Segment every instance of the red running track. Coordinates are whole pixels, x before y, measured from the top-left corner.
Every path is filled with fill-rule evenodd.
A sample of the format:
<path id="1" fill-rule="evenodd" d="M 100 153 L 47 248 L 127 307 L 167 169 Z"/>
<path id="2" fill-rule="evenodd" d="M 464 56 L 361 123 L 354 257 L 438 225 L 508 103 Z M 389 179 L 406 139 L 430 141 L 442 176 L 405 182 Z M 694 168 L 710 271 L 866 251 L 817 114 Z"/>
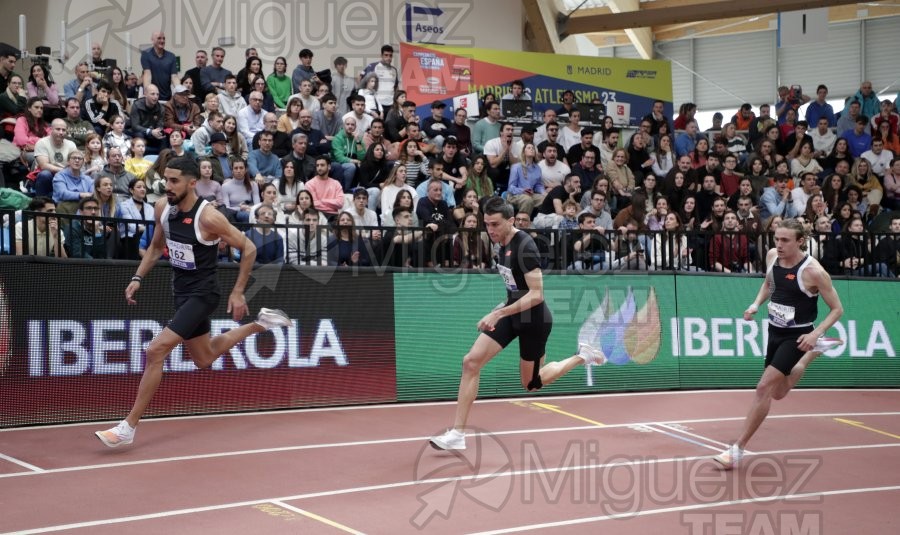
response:
<path id="1" fill-rule="evenodd" d="M 470 421 L 484 432 L 469 439 L 469 449 L 461 456 L 431 450 L 426 437 L 441 431 L 452 420 L 453 404 L 421 404 L 148 420 L 141 424 L 134 444 L 110 451 L 92 435 L 106 423 L 0 430 L 0 532 L 142 533 L 430 533 L 687 533 L 898 533 L 900 525 L 894 510 L 900 495 L 900 390 L 798 390 L 773 405 L 772 413 L 752 442 L 743 466 L 734 472 L 720 472 L 709 457 L 737 437 L 752 391 L 676 392 L 479 401 Z"/>

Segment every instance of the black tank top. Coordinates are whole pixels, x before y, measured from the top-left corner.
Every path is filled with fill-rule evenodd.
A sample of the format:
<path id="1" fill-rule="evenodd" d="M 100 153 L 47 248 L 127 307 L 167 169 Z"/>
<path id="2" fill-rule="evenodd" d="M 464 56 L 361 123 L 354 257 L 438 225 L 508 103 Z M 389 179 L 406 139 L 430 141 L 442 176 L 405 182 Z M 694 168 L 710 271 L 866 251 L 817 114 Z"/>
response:
<path id="1" fill-rule="evenodd" d="M 769 324 L 776 327 L 787 328 L 805 327 L 813 324 L 817 317 L 818 294 L 807 289 L 803 279 L 804 270 L 810 265 L 811 258 L 807 255 L 801 262 L 794 266 L 787 268 L 779 266 L 777 258 L 770 268 L 768 275 L 771 277 L 770 282 L 773 286 L 772 292 L 769 303 Z"/>
<path id="2" fill-rule="evenodd" d="M 525 232 L 518 230 L 508 244 L 500 247 L 497 264 L 498 270 L 504 281 L 507 292 L 507 305 L 515 302 L 527 293 L 529 289 L 525 278 L 525 274 L 540 267 L 540 254 L 536 245 L 530 235 Z"/>
<path id="3" fill-rule="evenodd" d="M 173 272 L 173 293 L 177 296 L 194 296 L 220 292 L 216 271 L 219 239 L 208 241 L 203 239 L 199 226 L 201 213 L 210 204 L 205 200 L 200 198 L 188 212 L 181 212 L 173 205 L 160 220 L 164 231 L 171 265 Z"/>

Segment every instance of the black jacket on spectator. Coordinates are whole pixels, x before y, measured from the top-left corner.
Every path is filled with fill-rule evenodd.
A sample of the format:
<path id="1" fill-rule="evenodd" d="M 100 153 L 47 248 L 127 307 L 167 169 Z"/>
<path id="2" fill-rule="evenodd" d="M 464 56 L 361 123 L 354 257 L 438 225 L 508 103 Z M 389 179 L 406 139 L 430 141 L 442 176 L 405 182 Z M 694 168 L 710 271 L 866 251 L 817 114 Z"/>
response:
<path id="1" fill-rule="evenodd" d="M 299 179 L 305 182 L 315 175 L 315 161 L 308 153 L 302 158 L 297 158 L 292 149 L 282 160 L 282 162 L 293 161 L 294 164 L 295 174 Z"/>
<path id="2" fill-rule="evenodd" d="M 145 133 L 147 129 L 163 128 L 164 124 L 164 114 L 163 107 L 158 101 L 155 107 L 148 107 L 145 98 L 140 98 L 133 103 L 131 111 L 131 131 L 134 136 L 146 137 Z"/>
<path id="3" fill-rule="evenodd" d="M 289 154 L 292 150 L 291 136 L 288 134 L 277 130 L 273 135 L 273 143 L 272 152 L 279 158 L 283 158 Z M 259 149 L 259 138 L 262 132 L 262 131 L 255 134 L 252 140 L 251 149 L 255 150 Z"/>
<path id="4" fill-rule="evenodd" d="M 329 142 L 322 143 L 325 138 L 324 134 L 322 131 L 314 129 L 304 130 L 298 127 L 290 133 L 289 138 L 293 140 L 293 136 L 299 133 L 305 134 L 308 138 L 307 155 L 311 156 L 326 155 L 330 154 L 331 148 L 331 143 Z"/>

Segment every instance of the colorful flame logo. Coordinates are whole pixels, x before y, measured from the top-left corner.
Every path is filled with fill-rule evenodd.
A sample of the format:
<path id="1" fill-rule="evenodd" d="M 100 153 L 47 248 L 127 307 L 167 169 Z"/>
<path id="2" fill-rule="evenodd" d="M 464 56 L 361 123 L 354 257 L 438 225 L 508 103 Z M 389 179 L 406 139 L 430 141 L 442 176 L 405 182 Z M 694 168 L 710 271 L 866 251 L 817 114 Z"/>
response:
<path id="1" fill-rule="evenodd" d="M 650 286 L 646 301 L 641 308 L 637 309 L 634 291 L 629 287 L 625 300 L 615 309 L 608 287 L 600 305 L 582 325 L 578 336 L 579 343 L 586 343 L 602 349 L 610 364 L 623 365 L 630 361 L 641 365 L 650 363 L 658 355 L 661 344 L 661 323 L 657 299 L 654 288 Z"/>

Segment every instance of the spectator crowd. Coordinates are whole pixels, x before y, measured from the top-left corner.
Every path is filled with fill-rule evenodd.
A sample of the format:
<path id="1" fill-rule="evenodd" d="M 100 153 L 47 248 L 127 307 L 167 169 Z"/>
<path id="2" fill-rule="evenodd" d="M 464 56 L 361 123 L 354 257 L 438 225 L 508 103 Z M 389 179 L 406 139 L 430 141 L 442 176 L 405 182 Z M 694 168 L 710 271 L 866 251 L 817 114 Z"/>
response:
<path id="1" fill-rule="evenodd" d="M 503 101 L 531 99 L 523 80 L 512 81 L 507 95 L 483 94 L 477 120 L 461 108 L 448 113 L 444 100 L 431 101 L 427 118 L 416 115 L 422 103 L 408 101 L 390 44 L 381 47 L 379 60 L 352 74 L 345 58 L 337 57 L 327 69 L 314 68 L 315 52 L 303 48 L 292 71 L 286 58 L 278 56 L 267 73 L 255 49 L 248 49 L 237 74 L 225 67 L 225 49 L 197 50 L 192 67 L 181 73 L 161 31 L 141 57 L 142 73 L 125 73 L 94 44 L 91 61 L 77 65 L 74 79 L 58 85 L 45 64 L 34 63 L 26 76 L 17 73 L 14 50 L 0 51 L 0 115 L 4 135 L 19 154 L 4 166 L 0 180 L 30 196 L 24 218 L 7 211 L 0 241 L 7 253 L 94 258 L 139 259 L 153 230 L 153 203 L 164 195 L 166 162 L 184 155 L 200 160 L 197 192 L 241 228 L 258 247 L 258 262 L 312 265 L 491 268 L 493 249 L 483 228 L 481 207 L 490 196 L 501 195 L 516 207 L 515 225 L 536 237 L 547 268 L 581 270 L 668 270 L 760 273 L 776 227 L 787 218 L 799 218 L 810 232 L 809 250 L 832 275 L 896 277 L 900 274 L 900 118 L 894 101 L 878 98 L 868 80 L 837 111 L 827 102 L 828 88 L 822 83 L 811 98 L 798 87 L 779 87 L 775 104 L 741 105 L 728 122 L 717 113 L 710 128 L 700 131 L 694 103 L 682 103 L 674 120 L 664 114 L 665 102 L 656 101 L 635 127 L 618 128 L 608 116 L 593 126 L 569 91 L 535 123 L 502 117 Z M 236 259 L 222 248 L 222 262 Z"/>

